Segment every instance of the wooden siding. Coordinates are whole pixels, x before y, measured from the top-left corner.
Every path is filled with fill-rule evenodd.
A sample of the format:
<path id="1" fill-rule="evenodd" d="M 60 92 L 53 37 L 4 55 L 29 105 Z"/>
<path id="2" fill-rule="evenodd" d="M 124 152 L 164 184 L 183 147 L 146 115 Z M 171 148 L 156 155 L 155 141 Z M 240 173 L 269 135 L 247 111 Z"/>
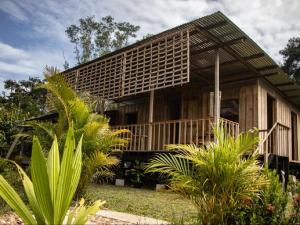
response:
<path id="1" fill-rule="evenodd" d="M 292 160 L 292 148 L 291 141 L 292 143 L 291 134 L 291 113 L 293 112 L 297 114 L 297 120 L 298 124 L 297 128 L 298 138 L 300 141 L 300 123 L 299 118 L 300 120 L 300 115 L 299 111 L 295 108 L 285 99 L 272 87 L 262 80 L 258 80 L 257 84 L 258 98 L 258 128 L 261 130 L 267 130 L 267 97 L 268 95 L 272 96 L 275 100 L 275 122 L 279 122 L 289 128 L 288 135 L 288 139 L 282 140 L 285 142 L 284 146 L 288 146 L 288 149 L 280 149 L 278 154 L 284 156 L 288 156 Z M 300 155 L 300 143 L 298 140 L 298 156 Z M 264 134 L 260 134 L 261 138 L 263 138 Z"/>
<path id="2" fill-rule="evenodd" d="M 244 87 L 238 87 L 221 90 L 221 100 L 228 100 L 235 99 L 239 101 L 239 120 L 241 132 L 258 126 L 257 104 L 258 104 L 256 85 L 249 85 Z M 179 96 L 181 100 L 180 119 L 190 119 L 207 118 L 211 116 L 210 113 L 211 108 L 210 101 L 210 92 L 201 90 L 201 88 L 182 88 L 181 97 Z M 118 124 L 125 124 L 125 114 L 127 113 L 138 112 L 138 123 L 148 123 L 148 117 L 149 99 L 146 97 L 141 103 L 121 106 L 119 110 L 118 115 Z M 154 122 L 171 120 L 172 103 L 169 99 L 169 95 L 155 95 L 154 106 Z"/>
<path id="3" fill-rule="evenodd" d="M 235 99 L 239 101 L 239 128 L 241 132 L 256 127 L 260 130 L 265 130 L 259 134 L 262 140 L 267 135 L 267 96 L 270 95 L 275 99 L 275 121 L 289 128 L 291 127 L 291 111 L 295 112 L 297 115 L 297 121 L 298 125 L 297 130 L 298 140 L 300 140 L 300 113 L 272 87 L 262 81 L 257 81 L 256 83 L 245 86 L 221 89 L 221 100 L 228 100 Z M 181 93 L 177 98 L 181 99 L 180 108 L 180 119 L 190 119 L 209 118 L 211 109 L 210 104 L 210 91 L 188 86 L 181 89 Z M 120 107 L 118 114 L 118 124 L 125 124 L 125 113 L 138 112 L 138 123 L 148 123 L 148 114 L 149 100 L 146 96 L 142 102 L 138 104 L 127 105 Z M 161 95 L 155 95 L 154 108 L 154 122 L 158 122 L 171 120 L 171 113 L 172 109 L 169 95 L 159 94 Z M 291 131 L 289 131 L 288 138 L 282 138 L 280 146 L 288 146 L 288 149 L 280 149 L 278 153 L 279 155 L 292 157 L 291 136 Z M 300 157 L 300 141 L 298 141 L 298 162 Z M 280 136 L 285 136 L 284 134 L 280 134 Z M 260 151 L 261 155 L 264 152 Z"/>

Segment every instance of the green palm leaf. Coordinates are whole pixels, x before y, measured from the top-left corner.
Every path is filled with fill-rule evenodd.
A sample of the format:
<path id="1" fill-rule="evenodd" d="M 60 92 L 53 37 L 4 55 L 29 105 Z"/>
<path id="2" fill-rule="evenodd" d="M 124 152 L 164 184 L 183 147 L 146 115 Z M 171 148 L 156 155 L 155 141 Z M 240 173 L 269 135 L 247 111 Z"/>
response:
<path id="1" fill-rule="evenodd" d="M 38 140 L 35 136 L 33 139 L 32 153 L 31 166 L 31 173 L 33 186 L 35 195 L 38 202 L 44 214 L 45 218 L 48 223 L 53 224 L 53 207 L 50 188 L 48 175 L 47 170 L 47 164 L 40 145 Z"/>
<path id="2" fill-rule="evenodd" d="M 1 174 L 0 176 L 0 195 L 5 201 L 19 216 L 23 221 L 24 223 L 29 224 L 37 224 L 36 220 L 34 218 L 29 210 L 18 194 L 16 192 L 7 182 L 2 176 Z"/>

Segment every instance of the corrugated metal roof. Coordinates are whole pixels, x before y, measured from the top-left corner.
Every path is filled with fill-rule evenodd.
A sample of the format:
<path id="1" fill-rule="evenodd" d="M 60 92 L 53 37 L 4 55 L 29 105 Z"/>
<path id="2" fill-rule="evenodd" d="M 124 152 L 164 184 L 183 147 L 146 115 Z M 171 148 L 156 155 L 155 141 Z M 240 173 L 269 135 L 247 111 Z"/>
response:
<path id="1" fill-rule="evenodd" d="M 70 69 L 64 72 L 67 72 L 79 68 L 84 65 L 103 59 L 135 47 L 156 39 L 160 38 L 177 30 L 181 30 L 189 28 L 191 34 L 190 39 L 191 54 L 194 52 L 199 52 L 207 50 L 209 54 L 213 52 L 215 48 L 223 48 L 222 61 L 226 62 L 237 59 L 244 65 L 257 75 L 263 77 L 273 85 L 285 95 L 289 101 L 298 107 L 300 107 L 300 86 L 293 81 L 262 48 L 257 45 L 254 41 L 228 18 L 220 11 L 212 14 L 195 20 L 157 34 L 128 46 L 79 66 Z M 197 62 L 201 64 L 201 60 Z M 205 64 L 205 59 L 202 63 Z"/>

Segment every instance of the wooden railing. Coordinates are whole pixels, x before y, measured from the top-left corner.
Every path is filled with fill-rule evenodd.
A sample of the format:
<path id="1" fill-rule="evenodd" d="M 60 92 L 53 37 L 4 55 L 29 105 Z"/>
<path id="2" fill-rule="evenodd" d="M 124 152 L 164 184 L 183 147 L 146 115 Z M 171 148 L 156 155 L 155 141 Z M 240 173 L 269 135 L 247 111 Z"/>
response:
<path id="1" fill-rule="evenodd" d="M 191 119 L 173 120 L 167 121 L 155 122 L 151 124 L 141 124 L 125 125 L 113 126 L 112 129 L 127 129 L 131 132 L 121 134 L 120 138 L 126 138 L 130 140 L 128 145 L 122 148 L 121 150 L 128 151 L 159 151 L 164 150 L 166 145 L 171 144 L 194 144 L 198 146 L 203 145 L 206 143 L 214 140 L 213 131 L 212 129 L 213 119 L 208 118 L 202 119 Z M 239 132 L 239 124 L 222 118 L 223 124 L 229 134 L 232 135 L 237 136 Z M 152 132 L 152 139 L 149 146 L 148 145 L 149 129 L 150 125 Z"/>
<path id="2" fill-rule="evenodd" d="M 266 163 L 268 159 L 270 154 L 274 154 L 288 157 L 289 155 L 289 130 L 290 128 L 278 122 L 276 122 L 271 129 L 267 130 L 260 130 L 260 136 L 261 140 L 256 151 L 257 152 L 261 154 L 264 154 L 265 162 Z"/>

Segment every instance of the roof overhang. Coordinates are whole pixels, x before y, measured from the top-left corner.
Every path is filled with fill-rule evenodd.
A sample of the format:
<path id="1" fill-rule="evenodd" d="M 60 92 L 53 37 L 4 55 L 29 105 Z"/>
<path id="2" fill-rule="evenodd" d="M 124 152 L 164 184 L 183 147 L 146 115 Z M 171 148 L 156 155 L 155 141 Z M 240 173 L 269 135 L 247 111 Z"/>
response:
<path id="1" fill-rule="evenodd" d="M 217 12 L 212 14 L 195 20 L 176 27 L 155 35 L 126 47 L 81 65 L 65 71 L 64 74 L 69 74 L 75 71 L 90 67 L 96 63 L 117 55 L 135 50 L 159 41 L 178 33 L 187 31 L 188 43 L 189 48 L 187 54 L 189 54 L 190 65 L 188 69 L 187 77 L 180 85 L 190 81 L 190 76 L 194 74 L 199 74 L 198 78 L 205 80 L 205 75 L 210 74 L 213 69 L 213 63 L 214 53 L 216 49 L 220 49 L 220 77 L 223 77 L 223 81 L 227 82 L 253 79 L 258 78 L 262 78 L 266 80 L 285 96 L 288 100 L 298 107 L 300 107 L 300 86 L 293 81 L 264 50 L 260 47 L 245 33 L 221 12 Z M 151 89 L 147 89 L 143 92 L 147 92 Z"/>

